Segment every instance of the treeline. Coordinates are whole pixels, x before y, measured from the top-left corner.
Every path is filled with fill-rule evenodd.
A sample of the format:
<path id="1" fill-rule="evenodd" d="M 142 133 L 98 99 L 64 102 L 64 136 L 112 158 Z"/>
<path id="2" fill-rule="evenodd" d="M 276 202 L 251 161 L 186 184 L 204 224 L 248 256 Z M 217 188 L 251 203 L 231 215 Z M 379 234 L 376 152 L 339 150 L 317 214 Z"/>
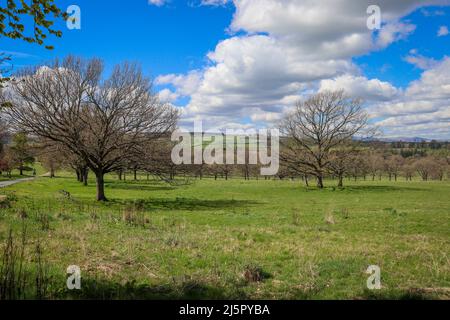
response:
<path id="1" fill-rule="evenodd" d="M 337 180 L 338 185 L 342 186 L 345 179 L 360 180 L 375 180 L 388 179 L 394 181 L 400 179 L 410 181 L 415 177 L 424 181 L 450 179 L 450 144 L 443 142 L 438 142 L 442 147 L 432 147 L 432 142 L 421 143 L 419 148 L 417 143 L 361 142 L 353 141 L 351 145 L 347 144 L 347 148 L 332 150 L 330 164 L 323 177 Z M 280 168 L 275 176 L 268 177 L 260 174 L 261 165 L 243 164 L 219 164 L 209 165 L 205 163 L 201 164 L 175 165 L 171 160 L 171 151 L 173 144 L 167 136 L 159 139 L 148 145 L 147 152 L 129 158 L 113 172 L 121 180 L 138 180 L 143 175 L 147 178 L 158 178 L 170 183 L 178 179 L 201 179 L 206 178 L 227 180 L 233 178 L 261 180 L 273 179 L 286 180 L 302 180 L 305 184 L 309 185 L 314 176 L 306 172 L 301 172 L 298 168 L 292 169 L 288 162 L 281 161 Z M 48 172 L 50 177 L 54 177 L 59 170 L 71 171 L 75 173 L 77 180 L 86 185 L 88 185 L 89 167 L 77 157 L 72 155 L 62 148 L 48 141 L 29 137 L 24 133 L 9 135 L 3 130 L 3 137 L 9 137 L 0 144 L 0 173 L 11 175 L 12 170 L 18 170 L 22 175 L 24 171 L 33 171 L 30 167 L 37 160 Z"/>
<path id="2" fill-rule="evenodd" d="M 308 185 L 312 183 L 323 189 L 325 179 L 335 178 L 339 187 L 343 187 L 345 178 L 361 179 L 379 179 L 386 176 L 393 181 L 402 176 L 409 180 L 418 175 L 424 180 L 434 179 L 441 180 L 448 177 L 449 161 L 448 144 L 433 142 L 417 145 L 398 145 L 372 141 L 376 129 L 370 127 L 362 101 L 348 96 L 342 91 L 324 91 L 298 102 L 291 112 L 285 115 L 278 124 L 281 136 L 279 153 L 280 167 L 277 174 L 271 177 L 263 177 L 260 173 L 261 165 L 255 164 L 174 164 L 170 154 L 174 145 L 170 138 L 177 126 L 180 111 L 168 104 L 162 103 L 152 89 L 151 80 L 145 77 L 137 65 L 126 63 L 118 64 L 109 75 L 105 76 L 102 60 L 96 59 L 86 60 L 71 56 L 61 60 L 55 60 L 49 65 L 25 68 L 14 75 L 0 91 L 0 139 L 3 143 L 0 152 L 0 170 L 11 174 L 12 169 L 18 169 L 22 174 L 37 158 L 53 177 L 56 171 L 63 168 L 73 170 L 79 182 L 87 185 L 90 173 L 95 177 L 98 201 L 106 201 L 104 174 L 115 174 L 122 180 L 131 172 L 134 180 L 140 172 L 174 184 L 177 177 L 227 179 L 238 176 L 248 179 L 302 179 Z M 275 150 L 271 144 L 271 157 Z"/>

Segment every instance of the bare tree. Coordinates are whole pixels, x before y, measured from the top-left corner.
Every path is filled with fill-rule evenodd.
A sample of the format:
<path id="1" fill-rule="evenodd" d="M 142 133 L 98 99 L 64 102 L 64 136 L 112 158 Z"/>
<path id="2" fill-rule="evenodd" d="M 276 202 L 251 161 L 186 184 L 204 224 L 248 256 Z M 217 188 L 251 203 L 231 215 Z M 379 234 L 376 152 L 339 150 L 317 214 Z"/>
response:
<path id="1" fill-rule="evenodd" d="M 432 159 L 434 165 L 432 166 L 431 177 L 436 180 L 442 181 L 444 178 L 447 168 L 448 165 L 446 160 L 435 156 Z"/>
<path id="2" fill-rule="evenodd" d="M 64 165 L 68 158 L 67 156 L 69 152 L 65 149 L 63 145 L 59 144 L 47 139 L 41 139 L 37 143 L 34 149 L 36 154 L 37 158 L 44 168 L 48 171 L 50 178 L 54 178 L 56 175 L 56 171 L 60 169 Z"/>
<path id="3" fill-rule="evenodd" d="M 367 114 L 363 111 L 361 101 L 357 99 L 352 99 L 345 95 L 344 91 L 326 91 L 315 95 L 311 97 L 306 101 L 297 103 L 295 110 L 284 118 L 280 125 L 280 131 L 288 138 L 281 140 L 284 145 L 283 152 L 281 152 L 281 159 L 294 167 L 301 167 L 305 174 L 309 174 L 315 176 L 317 180 L 317 186 L 323 189 L 323 179 L 326 171 L 330 164 L 331 159 L 330 154 L 331 150 L 341 145 L 350 140 L 367 126 Z"/>
<path id="4" fill-rule="evenodd" d="M 0 175 L 4 172 L 6 172 L 8 177 L 11 178 L 12 174 L 12 170 L 17 167 L 18 163 L 14 156 L 9 147 L 5 147 L 0 155 Z"/>
<path id="5" fill-rule="evenodd" d="M 345 175 L 351 172 L 354 174 L 360 171 L 359 163 L 362 159 L 358 154 L 359 151 L 354 143 L 348 142 L 347 144 L 331 150 L 329 157 L 330 161 L 328 166 L 330 173 L 334 176 L 338 178 L 338 187 L 341 188 L 343 187 L 343 180 Z"/>
<path id="6" fill-rule="evenodd" d="M 413 175 L 414 177 L 415 170 L 414 166 L 413 159 L 409 158 L 407 159 L 406 159 L 404 164 L 401 170 L 404 175 L 406 181 L 412 181 Z"/>
<path id="7" fill-rule="evenodd" d="M 425 157 L 418 159 L 414 164 L 414 166 L 416 170 L 422 179 L 423 181 L 427 181 L 429 178 L 433 170 L 434 166 L 433 160 L 429 157 Z"/>
<path id="8" fill-rule="evenodd" d="M 24 129 L 37 136 L 60 143 L 83 160 L 96 177 L 97 191 L 97 201 L 107 201 L 104 190 L 104 174 L 121 169 L 124 163 L 140 152 L 147 141 L 157 138 L 174 130 L 178 117 L 178 112 L 170 106 L 159 102 L 156 95 L 151 92 L 151 82 L 143 76 L 141 70 L 135 65 L 126 63 L 116 66 L 110 76 L 106 79 L 102 78 L 103 69 L 101 61 L 94 59 L 88 61 L 69 56 L 61 62 L 56 60 L 48 67 L 35 67 L 22 71 L 11 84 L 11 89 L 3 99 L 10 120 L 16 127 Z"/>
<path id="9" fill-rule="evenodd" d="M 405 162 L 404 158 L 402 156 L 398 155 L 390 155 L 385 161 L 385 169 L 388 174 L 390 181 L 394 176 L 394 180 L 397 181 L 397 178 L 399 173 Z"/>
<path id="10" fill-rule="evenodd" d="M 384 159 L 380 154 L 375 151 L 370 150 L 366 155 L 366 163 L 368 171 L 372 178 L 373 182 L 378 173 L 379 176 L 381 181 L 381 176 L 383 168 L 384 160 Z"/>

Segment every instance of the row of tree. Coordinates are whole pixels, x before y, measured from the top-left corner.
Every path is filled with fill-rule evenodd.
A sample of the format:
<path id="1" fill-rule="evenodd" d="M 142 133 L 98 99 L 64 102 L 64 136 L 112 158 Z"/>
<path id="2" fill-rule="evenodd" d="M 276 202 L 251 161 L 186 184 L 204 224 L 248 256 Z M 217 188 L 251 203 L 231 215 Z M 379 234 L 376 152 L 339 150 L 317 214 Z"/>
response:
<path id="1" fill-rule="evenodd" d="M 400 178 L 411 181 L 414 177 L 418 177 L 424 181 L 431 180 L 442 180 L 450 177 L 450 149 L 436 154 L 427 145 L 422 146 L 427 152 L 405 157 L 402 152 L 394 148 L 389 143 L 353 142 L 342 148 L 333 150 L 330 154 L 331 161 L 324 174 L 325 178 L 337 180 L 337 185 L 342 188 L 345 178 L 349 179 L 380 180 L 384 177 L 394 181 Z M 204 163 L 200 165 L 176 165 L 171 162 L 170 155 L 172 145 L 165 136 L 156 143 L 148 144 L 145 155 L 141 154 L 122 163 L 122 166 L 115 171 L 119 179 L 124 180 L 128 178 L 137 180 L 140 175 L 145 174 L 149 179 L 150 175 L 173 183 L 176 177 L 188 179 L 192 178 L 201 179 L 205 177 L 227 180 L 232 177 L 237 177 L 245 179 L 269 179 L 260 175 L 261 165 L 242 164 L 238 165 L 208 165 Z M 0 148 L 0 173 L 5 172 L 10 176 L 13 169 L 18 169 L 21 175 L 24 170 L 31 170 L 29 166 L 37 159 L 48 172 L 50 177 L 54 177 L 57 170 L 73 170 L 76 174 L 77 180 L 87 185 L 88 181 L 89 167 L 78 157 L 48 140 L 36 139 L 32 141 L 23 133 L 17 133 L 12 136 L 11 143 Z M 292 169 L 288 162 L 281 161 L 280 169 L 274 179 L 301 179 L 308 185 L 314 176 L 296 167 Z"/>
<path id="2" fill-rule="evenodd" d="M 179 114 L 171 105 L 161 103 L 151 89 L 151 82 L 135 64 L 124 63 L 116 66 L 108 77 L 104 75 L 102 62 L 97 59 L 85 60 L 70 56 L 61 61 L 56 59 L 52 64 L 23 69 L 8 81 L 0 96 L 3 123 L 7 123 L 14 135 L 11 146 L 5 148 L 2 159 L 5 167 L 23 168 L 35 155 L 48 168 L 51 176 L 61 167 L 71 168 L 75 171 L 80 182 L 87 184 L 89 171 L 95 175 L 97 190 L 97 200 L 105 201 L 104 175 L 113 172 L 123 179 L 130 170 L 136 179 L 138 172 L 155 175 L 171 183 L 177 175 L 201 178 L 206 175 L 228 178 L 240 171 L 246 180 L 259 175 L 259 165 L 175 165 L 171 160 L 171 151 L 173 144 L 170 140 L 170 135 L 176 127 Z M 281 165 L 277 178 L 302 178 L 308 185 L 313 178 L 319 188 L 324 188 L 324 178 L 331 177 L 338 180 L 338 185 L 342 186 L 345 177 L 363 178 L 380 176 L 384 174 L 395 180 L 401 174 L 410 179 L 417 173 L 425 180 L 432 178 L 443 179 L 448 170 L 449 158 L 415 154 L 407 159 L 401 154 L 380 152 L 370 138 L 375 134 L 376 129 L 369 126 L 368 119 L 361 100 L 349 97 L 342 91 L 318 93 L 303 101 L 299 101 L 292 112 L 286 114 L 279 124 L 281 134 L 280 157 Z M 28 145 L 28 137 L 32 140 L 33 152 L 29 154 L 17 146 Z"/>

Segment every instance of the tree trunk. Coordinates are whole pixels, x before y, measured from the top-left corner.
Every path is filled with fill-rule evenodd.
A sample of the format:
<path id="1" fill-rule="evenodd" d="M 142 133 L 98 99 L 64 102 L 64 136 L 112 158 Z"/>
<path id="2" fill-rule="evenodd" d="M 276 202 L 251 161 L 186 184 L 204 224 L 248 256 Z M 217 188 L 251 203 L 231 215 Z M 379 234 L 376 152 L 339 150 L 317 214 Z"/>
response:
<path id="1" fill-rule="evenodd" d="M 85 186 L 89 185 L 88 184 L 88 179 L 89 169 L 87 168 L 85 168 L 83 172 L 82 179 L 84 187 Z"/>
<path id="2" fill-rule="evenodd" d="M 55 176 L 55 171 L 53 167 L 51 167 L 50 172 L 50 178 L 54 178 Z"/>
<path id="3" fill-rule="evenodd" d="M 317 177 L 317 187 L 321 189 L 324 187 L 323 182 L 323 178 L 321 174 L 320 173 Z"/>
<path id="4" fill-rule="evenodd" d="M 343 187 L 343 176 L 341 175 L 339 175 L 338 180 L 338 187 L 341 188 Z"/>
<path id="5" fill-rule="evenodd" d="M 137 170 L 134 170 L 134 179 L 136 182 L 137 178 Z"/>
<path id="6" fill-rule="evenodd" d="M 97 201 L 107 201 L 104 190 L 104 173 L 101 171 L 97 172 L 96 173 L 96 178 L 97 196 Z"/>

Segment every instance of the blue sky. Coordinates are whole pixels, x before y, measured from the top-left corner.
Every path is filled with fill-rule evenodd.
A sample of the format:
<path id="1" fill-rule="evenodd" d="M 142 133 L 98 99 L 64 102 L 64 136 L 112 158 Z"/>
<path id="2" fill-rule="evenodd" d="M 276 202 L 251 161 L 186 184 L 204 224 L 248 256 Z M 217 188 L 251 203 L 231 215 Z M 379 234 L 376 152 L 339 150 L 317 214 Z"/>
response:
<path id="1" fill-rule="evenodd" d="M 404 17 L 403 20 L 412 22 L 417 25 L 416 30 L 405 40 L 397 42 L 383 50 L 378 51 L 355 58 L 355 62 L 362 67 L 365 74 L 369 77 L 391 82 L 397 86 L 406 87 L 412 81 L 420 77 L 421 70 L 407 62 L 404 59 L 412 49 L 416 49 L 425 56 L 440 60 L 446 55 L 450 55 L 450 37 L 437 37 L 437 31 L 440 27 L 445 25 L 450 27 L 450 8 L 431 6 L 424 9 L 418 9 L 411 14 Z"/>
<path id="2" fill-rule="evenodd" d="M 68 30 L 63 22 L 57 26 L 64 32 L 62 39 L 51 39 L 50 43 L 54 45 L 56 49 L 49 51 L 39 46 L 13 40 L 1 39 L 1 50 L 22 53 L 13 59 L 17 66 L 40 63 L 69 54 L 74 54 L 86 57 L 101 57 L 109 67 L 124 60 L 130 60 L 139 62 L 147 73 L 154 76 L 166 73 L 177 73 L 186 72 L 191 69 L 201 67 L 205 62 L 205 54 L 214 48 L 218 41 L 227 37 L 226 29 L 231 21 L 233 10 L 232 6 L 221 7 L 189 5 L 186 1 L 173 1 L 170 5 L 159 7 L 148 4 L 146 0 L 139 0 L 127 1 L 134 4 L 124 5 L 122 1 L 87 0 L 70 1 L 57 1 L 61 8 L 66 8 L 72 4 L 77 4 L 81 10 L 82 26 L 81 30 Z"/>
<path id="3" fill-rule="evenodd" d="M 450 105 L 444 101 L 450 101 L 450 75 L 450 61 L 445 60 L 450 54 L 450 37 L 445 30 L 450 28 L 450 2 L 445 0 L 427 1 L 404 0 L 400 1 L 379 0 L 383 21 L 381 31 L 369 31 L 364 24 L 368 16 L 365 9 L 370 2 L 341 1 L 338 8 L 333 0 L 314 1 L 304 0 L 223 0 L 159 1 L 137 0 L 129 1 L 79 0 L 75 1 L 57 1 L 63 9 L 74 3 L 81 8 L 81 30 L 68 30 L 63 22 L 59 25 L 64 37 L 49 40 L 56 48 L 50 51 L 36 45 L 0 38 L 0 50 L 12 54 L 14 67 L 44 63 L 52 58 L 73 54 L 85 57 L 99 57 L 104 60 L 108 71 L 115 64 L 125 60 L 140 62 L 145 73 L 155 79 L 155 91 L 161 91 L 161 97 L 183 109 L 183 125 L 198 119 L 209 121 L 206 127 L 216 128 L 233 127 L 271 126 L 299 100 L 316 91 L 343 88 L 351 94 L 364 98 L 374 121 L 383 127 L 386 136 L 421 136 L 450 139 Z M 432 84 L 433 79 L 439 79 L 440 83 Z"/>

